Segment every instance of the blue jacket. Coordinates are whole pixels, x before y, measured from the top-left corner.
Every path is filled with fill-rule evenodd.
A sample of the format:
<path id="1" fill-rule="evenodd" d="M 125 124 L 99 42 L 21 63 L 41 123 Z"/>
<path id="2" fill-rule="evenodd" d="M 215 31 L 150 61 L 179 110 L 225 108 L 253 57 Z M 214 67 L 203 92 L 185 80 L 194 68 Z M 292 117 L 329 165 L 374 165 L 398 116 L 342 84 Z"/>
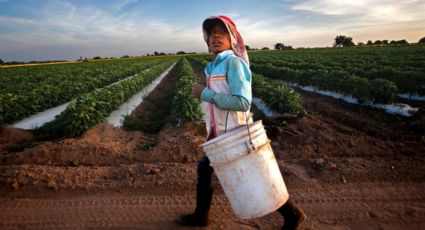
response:
<path id="1" fill-rule="evenodd" d="M 229 94 L 217 93 L 207 88 L 204 89 L 201 94 L 201 101 L 210 102 L 213 100 L 215 105 L 221 109 L 237 111 L 248 111 L 252 100 L 251 84 L 252 78 L 251 72 L 247 64 L 240 57 L 236 56 L 232 50 L 226 50 L 217 55 L 214 61 L 208 63 L 204 70 L 207 77 L 212 76 L 223 75 L 227 76 L 227 83 L 229 87 Z"/>

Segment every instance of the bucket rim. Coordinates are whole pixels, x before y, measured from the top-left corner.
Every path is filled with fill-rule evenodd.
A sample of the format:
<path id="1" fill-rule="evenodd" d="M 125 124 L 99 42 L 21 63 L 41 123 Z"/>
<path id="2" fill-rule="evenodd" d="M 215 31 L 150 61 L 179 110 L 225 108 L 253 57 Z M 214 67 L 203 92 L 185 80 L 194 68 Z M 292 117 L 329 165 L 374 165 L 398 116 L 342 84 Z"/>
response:
<path id="1" fill-rule="evenodd" d="M 246 124 L 245 124 L 235 129 L 225 133 L 204 143 L 199 146 L 206 148 L 205 147 L 214 143 L 219 142 L 224 140 L 230 136 L 232 136 L 236 133 L 237 133 L 241 132 L 241 128 L 245 128 L 246 130 Z M 263 127 L 262 122 L 262 120 L 258 120 L 249 124 L 249 129 L 251 129 L 251 127 L 254 127 L 260 124 L 261 124 L 261 127 L 259 128 Z"/>
<path id="2" fill-rule="evenodd" d="M 262 141 L 256 140 L 260 137 L 264 135 L 265 136 L 264 140 L 269 140 L 266 135 L 264 129 L 258 129 L 251 133 L 252 142 L 251 142 L 247 139 L 236 138 L 235 140 L 229 140 L 227 139 L 220 142 L 215 143 L 208 146 L 204 147 L 204 151 L 205 151 L 207 156 L 212 157 L 223 154 L 223 152 L 227 152 L 227 150 L 231 149 L 236 146 L 245 145 L 249 151 L 254 150 L 252 145 L 261 145 L 267 141 Z M 219 143 L 220 147 L 221 145 L 220 150 L 217 150 L 217 149 L 213 147 L 218 145 Z M 248 135 L 244 135 L 245 138 Z"/>

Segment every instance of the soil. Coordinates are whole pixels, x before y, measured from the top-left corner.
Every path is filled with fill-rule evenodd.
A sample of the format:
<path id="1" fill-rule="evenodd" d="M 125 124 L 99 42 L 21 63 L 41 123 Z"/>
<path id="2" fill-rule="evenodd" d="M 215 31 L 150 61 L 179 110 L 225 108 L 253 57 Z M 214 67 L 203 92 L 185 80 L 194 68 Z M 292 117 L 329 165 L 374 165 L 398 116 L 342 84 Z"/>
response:
<path id="1" fill-rule="evenodd" d="M 175 64 L 178 66 L 172 69 L 168 75 L 158 84 L 154 91 L 151 92 L 136 109 L 124 122 L 124 130 L 137 130 L 142 131 L 146 133 L 153 134 L 158 133 L 163 127 L 167 121 L 172 120 L 171 113 L 172 103 L 172 99 L 176 91 L 176 85 L 178 81 L 177 74 L 180 68 L 180 64 Z"/>
<path id="2" fill-rule="evenodd" d="M 0 229 L 182 229 L 174 221 L 177 216 L 195 210 L 196 161 L 204 154 L 199 145 L 205 141 L 206 131 L 203 123 L 186 123 L 177 127 L 169 114 L 162 117 L 161 128 L 157 133 L 149 134 L 143 131 L 125 131 L 106 124 L 98 124 L 79 137 L 37 142 L 37 133 L 10 128 L 3 128 L 0 133 Z M 381 111 L 354 105 L 316 94 L 299 91 L 309 115 L 298 119 L 283 117 L 268 119 L 252 107 L 256 119 L 263 119 L 276 157 L 290 195 L 294 202 L 305 210 L 308 217 L 300 229 L 425 229 L 425 139 L 424 104 L 419 102 L 420 113 L 412 118 L 395 117 Z M 261 218 L 242 220 L 234 215 L 217 179 L 214 179 L 214 198 L 210 218 L 210 229 L 279 229 L 284 220 L 275 212 Z M 159 86 L 169 87 L 165 91 L 172 91 L 176 81 L 170 73 Z M 148 112 L 154 115 L 163 112 L 161 106 L 145 106 L 143 101 L 141 108 L 153 108 Z M 202 70 L 192 62 L 198 75 L 202 78 Z M 141 115 L 144 110 L 139 108 L 133 116 Z M 169 101 L 173 93 L 160 99 Z M 153 99 L 150 103 L 160 103 Z"/>

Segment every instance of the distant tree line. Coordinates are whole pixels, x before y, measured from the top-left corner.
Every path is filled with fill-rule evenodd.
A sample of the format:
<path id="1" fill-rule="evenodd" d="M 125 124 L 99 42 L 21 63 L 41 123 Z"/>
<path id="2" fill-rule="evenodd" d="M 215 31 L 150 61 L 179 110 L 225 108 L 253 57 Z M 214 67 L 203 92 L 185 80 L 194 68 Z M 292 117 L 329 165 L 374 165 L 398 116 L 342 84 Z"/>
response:
<path id="1" fill-rule="evenodd" d="M 294 48 L 291 46 L 286 46 L 282 43 L 277 43 L 274 45 L 274 49 L 277 50 L 291 50 Z"/>
<path id="2" fill-rule="evenodd" d="M 362 46 L 385 45 L 405 45 L 410 44 L 404 39 L 400 40 L 377 40 L 373 42 L 372 40 L 368 40 L 366 44 L 362 42 L 358 42 L 357 46 Z M 343 35 L 339 35 L 335 37 L 333 47 L 345 47 L 356 46 L 354 43 L 352 37 L 347 36 Z M 59 60 L 37 61 L 23 62 L 19 61 L 15 61 L 5 62 L 0 58 L 0 65 L 7 65 L 28 64 L 45 63 L 62 62 L 66 62 L 66 60 Z M 167 53 L 154 51 L 153 55 L 148 53 L 141 56 L 152 56 L 171 55 L 194 54 L 197 52 L 191 52 L 179 51 L 176 53 Z M 277 43 L 273 46 L 275 50 L 291 50 L 294 48 L 291 46 L 286 46 L 282 43 Z M 421 44 L 425 44 L 425 37 L 423 37 L 416 43 Z M 252 48 L 246 44 L 246 49 L 250 51 L 253 50 L 259 50 L 256 48 Z M 108 59 L 108 56 L 103 58 L 99 56 L 96 56 L 91 59 Z M 88 59 L 80 57 L 77 61 L 88 61 Z M 133 57 L 128 55 L 124 55 L 119 58 L 128 58 Z M 267 46 L 260 49 L 263 50 L 271 50 Z M 115 59 L 115 57 L 110 57 L 109 59 Z"/>
<path id="3" fill-rule="evenodd" d="M 155 50 L 153 54 L 146 53 L 148 54 L 142 56 L 156 56 L 171 55 L 176 55 L 191 54 L 196 54 L 196 52 L 191 52 L 179 51 L 175 53 L 169 53 L 167 54 L 163 52 L 160 52 L 160 53 L 156 51 Z"/>
<path id="4" fill-rule="evenodd" d="M 382 45 L 405 45 L 410 44 L 404 39 L 402 40 L 377 40 L 373 42 L 373 41 L 369 40 L 366 44 L 362 42 L 357 42 L 357 46 L 363 46 Z M 343 35 L 339 35 L 335 37 L 333 47 L 347 47 L 356 46 L 353 40 L 352 37 L 347 36 Z M 273 46 L 275 50 L 290 50 L 295 49 L 291 46 L 287 46 L 282 43 L 277 43 Z M 248 45 L 245 45 L 245 48 L 249 51 L 259 50 L 257 48 L 253 48 Z M 421 44 L 425 44 L 425 37 L 423 37 L 416 43 Z M 266 47 L 264 47 L 260 49 L 263 50 L 270 50 L 270 48 Z"/>
<path id="5" fill-rule="evenodd" d="M 373 42 L 370 40 L 365 44 L 361 42 L 358 42 L 357 44 L 358 46 L 371 45 L 403 45 L 410 44 L 404 39 L 402 40 L 390 40 L 392 41 L 386 40 L 377 40 Z"/>
<path id="6" fill-rule="evenodd" d="M 27 62 L 21 61 L 16 61 L 4 62 L 1 58 L 0 60 L 0 65 L 11 65 L 32 64 L 50 63 L 59 62 L 67 62 L 67 60 L 57 60 L 37 61 L 31 61 Z M 192 54 L 196 54 L 196 52 L 191 52 L 179 51 L 176 53 L 168 53 L 154 51 L 152 55 L 148 53 L 144 55 L 138 56 L 134 56 L 124 55 L 119 58 L 125 59 L 123 58 L 134 58 L 148 56 L 152 56 L 173 55 Z M 91 58 L 84 57 L 84 59 L 81 55 L 76 61 L 87 62 L 90 60 L 112 59 L 116 59 L 116 57 L 105 57 L 95 56 Z"/>
<path id="7" fill-rule="evenodd" d="M 390 40 L 392 41 L 386 40 L 377 40 L 373 42 L 374 41 L 369 40 L 366 44 L 362 42 L 358 42 L 356 46 L 363 46 L 382 45 L 405 45 L 410 44 L 404 39 L 400 40 Z M 355 46 L 355 45 L 352 38 L 344 35 L 339 35 L 335 37 L 333 46 L 336 47 L 346 47 Z M 425 36 L 418 41 L 418 44 L 425 44 Z"/>
<path id="8" fill-rule="evenodd" d="M 246 50 L 251 51 L 255 51 L 260 49 L 257 48 L 253 48 L 248 45 L 245 45 Z M 268 47 L 264 47 L 259 50 L 270 50 L 270 48 Z"/>
<path id="9" fill-rule="evenodd" d="M 66 62 L 66 60 L 55 60 L 39 61 L 31 61 L 27 62 L 19 61 L 14 61 L 4 62 L 1 58 L 0 61 L 0 65 L 15 65 L 28 64 L 32 64 L 49 63 L 62 62 Z"/>

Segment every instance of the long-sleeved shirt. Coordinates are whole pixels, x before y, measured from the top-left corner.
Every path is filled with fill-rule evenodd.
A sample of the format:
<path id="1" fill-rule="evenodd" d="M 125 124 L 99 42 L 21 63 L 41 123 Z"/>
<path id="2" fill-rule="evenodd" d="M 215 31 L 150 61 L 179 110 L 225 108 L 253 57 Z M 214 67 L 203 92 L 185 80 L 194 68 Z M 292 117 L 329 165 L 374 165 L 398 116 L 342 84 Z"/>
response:
<path id="1" fill-rule="evenodd" d="M 208 63 L 204 70 L 207 77 L 217 75 L 226 75 L 229 88 L 229 94 L 217 93 L 208 88 L 204 88 L 201 94 L 201 101 L 210 102 L 213 100 L 215 105 L 221 109 L 236 111 L 247 111 L 249 110 L 252 98 L 251 87 L 251 78 L 252 80 L 251 72 L 247 64 L 240 58 L 235 55 L 232 50 L 226 50 L 217 55 L 214 61 Z"/>

